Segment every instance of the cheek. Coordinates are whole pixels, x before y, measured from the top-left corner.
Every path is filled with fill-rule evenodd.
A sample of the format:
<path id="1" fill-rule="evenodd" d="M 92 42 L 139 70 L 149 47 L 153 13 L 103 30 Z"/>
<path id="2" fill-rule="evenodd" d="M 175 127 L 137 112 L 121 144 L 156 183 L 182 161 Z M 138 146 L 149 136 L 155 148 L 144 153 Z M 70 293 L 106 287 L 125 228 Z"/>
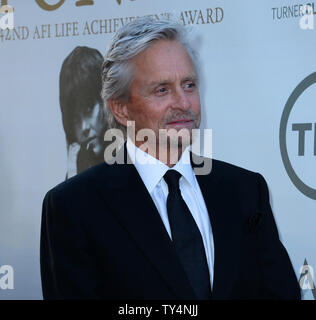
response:
<path id="1" fill-rule="evenodd" d="M 140 129 L 144 128 L 147 129 L 155 129 L 156 125 L 156 115 L 152 113 L 148 112 L 147 113 L 143 112 L 140 114 L 139 115 L 137 119 L 136 117 L 136 129 L 137 127 Z"/>
<path id="2" fill-rule="evenodd" d="M 165 125 L 164 124 L 165 120 L 168 114 L 168 107 L 165 105 L 156 105 L 155 108 L 152 109 L 149 115 L 149 119 L 148 120 L 151 125 L 151 128 L 155 130 L 159 129 L 160 128 Z"/>
<path id="3" fill-rule="evenodd" d="M 134 99 L 133 103 L 129 107 L 129 117 L 130 119 L 135 121 L 136 127 L 137 128 L 141 129 L 142 128 L 154 128 L 156 123 L 158 122 L 162 112 L 161 111 L 162 109 L 160 105 L 155 102 L 150 100 L 151 99 Z"/>
<path id="4" fill-rule="evenodd" d="M 201 110 L 199 109 L 201 109 L 200 104 L 200 99 L 199 95 L 192 97 L 192 109 L 194 112 L 195 113 L 198 115 L 199 115 Z"/>

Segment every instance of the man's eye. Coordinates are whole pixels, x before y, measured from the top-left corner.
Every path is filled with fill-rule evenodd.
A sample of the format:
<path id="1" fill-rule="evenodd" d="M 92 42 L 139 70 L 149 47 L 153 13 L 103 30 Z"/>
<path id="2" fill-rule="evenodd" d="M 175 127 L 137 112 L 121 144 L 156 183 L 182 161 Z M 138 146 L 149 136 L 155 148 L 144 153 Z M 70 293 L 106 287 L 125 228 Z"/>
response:
<path id="1" fill-rule="evenodd" d="M 196 84 L 192 82 L 188 82 L 190 83 L 186 83 L 185 86 L 187 89 L 192 89 L 196 87 Z"/>
<path id="2" fill-rule="evenodd" d="M 161 94 L 163 94 L 167 92 L 167 88 L 163 87 L 161 87 L 157 89 L 156 92 L 156 93 Z"/>

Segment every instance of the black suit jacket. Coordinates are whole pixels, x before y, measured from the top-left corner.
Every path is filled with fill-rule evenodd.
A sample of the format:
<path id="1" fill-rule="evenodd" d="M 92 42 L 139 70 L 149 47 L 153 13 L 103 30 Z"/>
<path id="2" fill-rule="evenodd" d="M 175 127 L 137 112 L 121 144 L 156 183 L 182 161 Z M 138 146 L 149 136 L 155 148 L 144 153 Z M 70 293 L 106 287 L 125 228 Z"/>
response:
<path id="1" fill-rule="evenodd" d="M 158 212 L 134 165 L 130 164 L 118 165 L 110 165 L 103 163 L 88 170 L 58 185 L 47 193 L 43 202 L 41 241 L 41 271 L 43 294 L 44 299 L 146 299 L 150 300 L 163 299 L 182 300 L 195 299 L 194 293 L 177 256 L 175 250 Z M 197 177 L 209 214 L 213 232 L 215 252 L 213 288 L 212 293 L 213 299 L 300 299 L 300 292 L 297 280 L 287 253 L 279 239 L 277 229 L 269 203 L 268 188 L 262 175 L 213 159 L 211 174 Z"/>

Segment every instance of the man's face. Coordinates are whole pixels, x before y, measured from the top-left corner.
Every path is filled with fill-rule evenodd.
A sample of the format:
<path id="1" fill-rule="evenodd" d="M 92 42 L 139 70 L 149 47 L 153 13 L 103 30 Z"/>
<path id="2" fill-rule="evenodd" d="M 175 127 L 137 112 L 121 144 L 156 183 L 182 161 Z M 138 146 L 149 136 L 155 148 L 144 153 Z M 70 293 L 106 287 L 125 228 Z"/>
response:
<path id="1" fill-rule="evenodd" d="M 89 149 L 95 153 L 95 154 L 99 154 L 102 150 L 102 144 L 104 133 L 104 115 L 102 107 L 99 103 L 97 103 L 86 109 L 83 113 L 79 114 L 75 122 L 75 133 L 76 141 L 82 146 L 80 147 L 87 150 Z"/>
<path id="2" fill-rule="evenodd" d="M 197 77 L 190 57 L 182 45 L 178 41 L 159 40 L 151 47 L 141 53 L 133 59 L 135 69 L 134 78 L 130 87 L 130 98 L 127 104 L 128 119 L 135 121 L 136 132 L 141 129 L 145 128 L 152 129 L 158 138 L 159 129 L 175 129 L 178 131 L 185 127 L 191 133 L 192 128 L 198 128 L 200 124 L 200 104 L 199 91 L 197 85 Z"/>

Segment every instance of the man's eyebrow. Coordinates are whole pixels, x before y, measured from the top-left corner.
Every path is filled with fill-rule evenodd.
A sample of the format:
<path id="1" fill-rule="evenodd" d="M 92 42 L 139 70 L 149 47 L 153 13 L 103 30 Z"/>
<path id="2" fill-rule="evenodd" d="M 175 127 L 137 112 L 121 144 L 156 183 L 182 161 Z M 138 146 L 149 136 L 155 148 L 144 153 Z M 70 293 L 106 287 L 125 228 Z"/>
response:
<path id="1" fill-rule="evenodd" d="M 172 83 L 173 81 L 169 79 L 164 79 L 156 81 L 148 82 L 147 85 L 152 88 L 157 87 L 163 85 L 167 85 Z M 186 81 L 198 82 L 197 76 L 193 75 L 188 75 L 190 76 L 184 77 L 181 81 L 181 83 L 188 82 Z"/>
<path id="2" fill-rule="evenodd" d="M 181 82 L 183 83 L 184 82 L 190 81 L 192 82 L 196 82 L 197 84 L 198 80 L 197 76 L 193 75 L 192 76 L 188 76 L 184 78 Z"/>
<path id="3" fill-rule="evenodd" d="M 157 81 L 153 81 L 148 83 L 149 88 L 150 87 L 154 87 L 152 88 L 162 85 L 166 85 L 171 83 L 173 81 L 167 80 L 161 80 Z"/>

